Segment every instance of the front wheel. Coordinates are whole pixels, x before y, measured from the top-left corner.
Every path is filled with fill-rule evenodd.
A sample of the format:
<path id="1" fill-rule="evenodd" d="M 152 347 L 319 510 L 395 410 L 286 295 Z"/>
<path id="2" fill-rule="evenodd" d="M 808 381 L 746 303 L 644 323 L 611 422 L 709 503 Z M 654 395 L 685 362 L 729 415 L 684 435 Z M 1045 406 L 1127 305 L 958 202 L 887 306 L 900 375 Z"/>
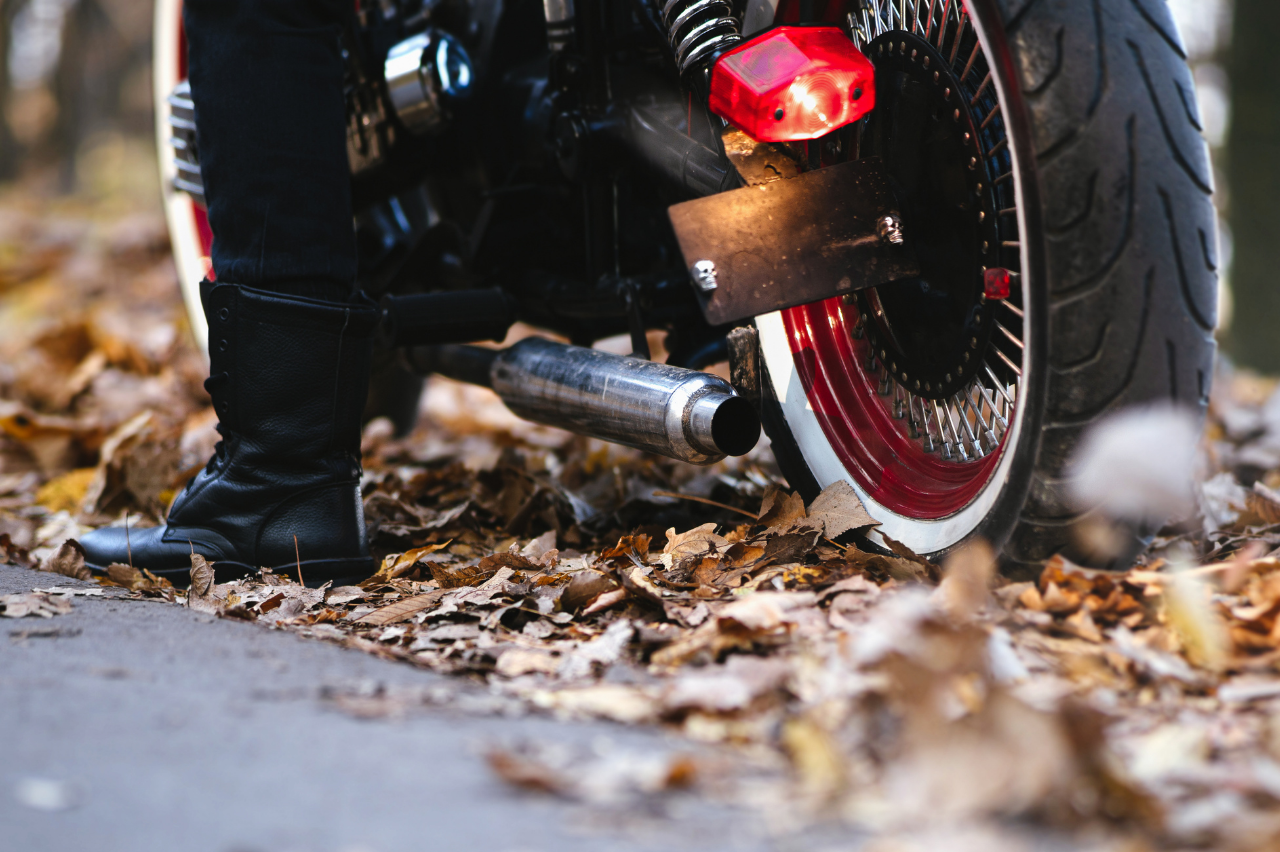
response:
<path id="1" fill-rule="evenodd" d="M 1007 573 L 1029 576 L 1053 552 L 1072 552 L 1082 514 L 1067 499 L 1066 463 L 1083 430 L 1118 407 L 1170 399 L 1204 414 L 1215 352 L 1217 241 L 1207 150 L 1199 134 L 1192 80 L 1176 28 L 1163 1 L 1099 4 L 1088 1 L 878 0 L 850 6 L 863 51 L 877 67 L 877 108 L 859 130 L 861 156 L 881 156 L 900 189 L 904 227 L 921 254 L 921 278 L 757 318 L 765 378 L 763 419 L 785 474 L 807 496 L 842 478 L 854 486 L 885 534 L 934 558 L 979 535 L 1001 546 Z M 795 22 L 802 4 L 782 0 L 777 22 Z"/>

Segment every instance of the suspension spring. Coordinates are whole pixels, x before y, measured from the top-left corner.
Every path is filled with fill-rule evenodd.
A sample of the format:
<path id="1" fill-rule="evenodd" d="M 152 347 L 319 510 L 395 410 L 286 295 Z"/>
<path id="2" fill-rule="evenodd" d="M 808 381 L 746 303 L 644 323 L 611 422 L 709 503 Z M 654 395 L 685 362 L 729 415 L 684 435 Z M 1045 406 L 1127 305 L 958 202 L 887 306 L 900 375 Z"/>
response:
<path id="1" fill-rule="evenodd" d="M 662 21 L 675 54 L 676 63 L 682 77 L 692 71 L 698 70 L 705 60 L 741 41 L 740 22 L 732 16 L 732 9 L 728 0 L 666 0 L 661 13 Z"/>

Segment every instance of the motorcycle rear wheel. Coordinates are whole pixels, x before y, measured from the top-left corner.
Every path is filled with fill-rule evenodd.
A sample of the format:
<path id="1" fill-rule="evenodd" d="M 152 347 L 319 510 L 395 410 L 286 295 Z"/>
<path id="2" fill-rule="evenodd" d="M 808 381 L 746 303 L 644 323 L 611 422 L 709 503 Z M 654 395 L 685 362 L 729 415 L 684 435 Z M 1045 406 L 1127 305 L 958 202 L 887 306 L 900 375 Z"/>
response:
<path id="1" fill-rule="evenodd" d="M 1166 4 L 1152 0 L 1102 5 L 1090 0 L 908 0 L 874 0 L 860 22 L 878 73 L 904 67 L 920 86 L 945 88 L 946 78 L 918 68 L 932 57 L 961 87 L 921 122 L 974 124 L 984 160 L 967 179 L 995 206 L 996 223 L 980 218 L 981 264 L 1020 272 L 1008 299 L 974 300 L 986 333 L 972 339 L 979 358 L 949 361 L 946 392 L 922 393 L 919 371 L 906 369 L 913 341 L 951 331 L 926 323 L 928 283 L 911 291 L 880 288 L 846 304 L 838 299 L 759 317 L 766 430 L 785 475 L 807 498 L 841 478 L 854 486 L 885 534 L 934 559 L 979 536 L 1001 548 L 1006 574 L 1031 577 L 1055 551 L 1098 562 L 1074 534 L 1085 515 L 1067 499 L 1067 463 L 1081 433 L 1108 413 L 1126 406 L 1171 399 L 1204 415 L 1215 351 L 1218 255 L 1211 175 L 1184 50 Z M 782 0 L 777 21 L 794 21 L 797 2 Z M 821 18 L 846 23 L 844 10 Z M 887 107 L 878 88 L 877 113 Z"/>

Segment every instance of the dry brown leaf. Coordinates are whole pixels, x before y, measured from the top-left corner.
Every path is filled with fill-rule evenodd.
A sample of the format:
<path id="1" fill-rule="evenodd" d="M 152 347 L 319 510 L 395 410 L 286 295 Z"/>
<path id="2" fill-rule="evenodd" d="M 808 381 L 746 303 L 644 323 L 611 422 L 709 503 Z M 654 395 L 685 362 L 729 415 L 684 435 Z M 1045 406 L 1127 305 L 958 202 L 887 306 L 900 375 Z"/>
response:
<path id="1" fill-rule="evenodd" d="M 582 615 L 586 616 L 595 614 L 611 607 L 625 600 L 629 597 L 628 591 L 624 588 L 617 588 L 599 595 L 582 610 Z"/>
<path id="2" fill-rule="evenodd" d="M 191 563 L 189 593 L 198 597 L 206 597 L 213 588 L 215 577 L 213 563 L 208 562 L 202 555 L 192 552 L 190 557 Z"/>
<path id="3" fill-rule="evenodd" d="M 977 617 L 989 598 L 990 585 L 996 571 L 996 556 L 987 542 L 981 539 L 968 543 L 948 557 L 943 567 L 944 577 L 931 597 L 947 618 L 956 623 L 966 623 Z"/>
<path id="4" fill-rule="evenodd" d="M 30 553 L 26 548 L 16 545 L 8 532 L 0 533 L 0 560 L 5 563 L 26 567 L 34 567 Z M 80 579 L 89 579 L 85 577 Z"/>
<path id="5" fill-rule="evenodd" d="M 393 624 L 403 621 L 420 612 L 436 605 L 447 592 L 447 589 L 438 589 L 427 593 L 400 600 L 369 613 L 358 619 L 358 623 L 373 626 L 384 626 Z"/>
<path id="6" fill-rule="evenodd" d="M 367 588 L 385 584 L 405 574 L 426 556 L 448 547 L 451 542 L 443 542 L 412 549 L 403 553 L 388 555 L 375 575 L 364 581 L 361 585 Z"/>
<path id="7" fill-rule="evenodd" d="M 677 564 L 689 558 L 700 557 L 722 552 L 729 547 L 729 541 L 715 533 L 717 525 L 713 523 L 707 523 L 678 535 L 674 528 L 668 529 L 666 534 L 668 539 L 663 549 L 662 564 L 669 571 Z"/>
<path id="8" fill-rule="evenodd" d="M 810 719 L 800 717 L 788 719 L 782 726 L 781 742 L 797 774 L 805 792 L 821 801 L 830 801 L 842 791 L 847 781 L 847 764 L 846 759 L 828 731 Z"/>
<path id="9" fill-rule="evenodd" d="M 1050 581 L 1045 589 L 1042 597 L 1044 610 L 1056 614 L 1064 614 L 1073 612 L 1080 607 L 1082 599 L 1079 593 L 1061 588 L 1054 582 Z"/>
<path id="10" fill-rule="evenodd" d="M 501 779 L 514 786 L 524 789 L 542 793 L 563 794 L 567 791 L 568 786 L 563 778 L 544 763 L 524 755 L 503 749 L 492 749 L 486 755 L 486 760 L 489 766 Z"/>
<path id="11" fill-rule="evenodd" d="M 616 544 L 601 553 L 600 562 L 612 562 L 620 560 L 628 561 L 632 554 L 642 562 L 647 562 L 651 538 L 647 535 L 622 536 Z"/>
<path id="12" fill-rule="evenodd" d="M 90 467 L 71 470 L 48 481 L 36 493 L 36 503 L 52 512 L 65 511 L 73 513 L 79 511 L 89 488 L 96 474 L 96 468 Z"/>
<path id="13" fill-rule="evenodd" d="M 1263 525 L 1271 525 L 1280 524 L 1280 493 L 1261 482 L 1254 482 L 1253 489 L 1246 493 L 1246 510 L 1256 517 L 1250 520 Z"/>
<path id="14" fill-rule="evenodd" d="M 1094 622 L 1088 608 L 1081 608 L 1063 620 L 1062 625 L 1065 630 L 1073 635 L 1091 642 L 1099 643 L 1103 641 L 1103 635 Z"/>
<path id="15" fill-rule="evenodd" d="M 49 618 L 70 612 L 73 606 L 68 596 L 39 593 L 20 594 L 0 595 L 0 617 L 11 618 L 32 617 Z"/>
<path id="16" fill-rule="evenodd" d="M 610 577 L 595 570 L 585 570 L 574 573 L 560 598 L 561 609 L 567 612 L 576 612 L 601 595 L 618 589 L 618 583 Z"/>
<path id="17" fill-rule="evenodd" d="M 847 481 L 840 479 L 828 486 L 814 500 L 808 508 L 808 518 L 820 525 L 826 537 L 834 539 L 848 531 L 873 525 L 877 523 L 868 513 L 852 487 Z"/>
<path id="18" fill-rule="evenodd" d="M 796 520 L 801 520 L 807 517 L 803 499 L 798 493 L 789 493 L 777 488 L 771 488 L 764 496 L 758 518 L 758 523 L 769 527 L 778 526 Z"/>
<path id="19" fill-rule="evenodd" d="M 40 566 L 41 571 L 58 574 L 81 580 L 91 580 L 92 575 L 85 563 L 85 551 L 78 541 L 69 538 L 51 555 Z"/>
<path id="20" fill-rule="evenodd" d="M 1033 584 L 1027 584 L 1027 586 L 1017 598 L 1018 602 L 1025 608 L 1038 612 L 1043 612 L 1047 609 L 1045 603 L 1037 587 Z"/>
<path id="21" fill-rule="evenodd" d="M 495 672 L 504 677 L 517 677 L 535 673 L 552 674 L 560 667 L 560 660 L 549 652 L 540 650 L 516 647 L 504 650 L 495 663 Z"/>
<path id="22" fill-rule="evenodd" d="M 1177 632 L 1187 656 L 1193 663 L 1214 671 L 1221 671 L 1227 663 L 1230 645 L 1229 633 L 1211 602 L 1212 589 L 1195 577 L 1175 574 L 1165 586 L 1166 610 L 1170 626 Z"/>
<path id="23" fill-rule="evenodd" d="M 166 509 L 166 495 L 171 495 L 180 473 L 180 452 L 181 429 L 163 425 L 151 411 L 143 411 L 116 428 L 102 444 L 98 466 L 83 498 L 85 511 L 90 515 L 111 516 L 124 509 L 138 508 L 154 517 L 163 517 Z"/>
<path id="24" fill-rule="evenodd" d="M 106 577 L 97 577 L 100 585 L 122 587 L 141 594 L 159 596 L 173 601 L 175 593 L 174 587 L 167 579 L 160 577 L 145 569 L 140 570 L 130 565 L 114 563 L 106 567 Z"/>

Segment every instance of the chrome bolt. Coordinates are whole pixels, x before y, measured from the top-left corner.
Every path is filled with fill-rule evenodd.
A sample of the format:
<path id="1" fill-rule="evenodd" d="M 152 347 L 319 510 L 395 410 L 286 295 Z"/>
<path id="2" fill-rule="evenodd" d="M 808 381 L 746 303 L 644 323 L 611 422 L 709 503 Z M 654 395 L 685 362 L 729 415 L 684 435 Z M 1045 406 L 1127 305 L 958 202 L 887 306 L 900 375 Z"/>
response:
<path id="1" fill-rule="evenodd" d="M 877 222 L 877 233 L 884 242 L 895 245 L 903 245 L 904 239 L 901 220 L 897 214 L 888 214 L 880 218 Z"/>
<path id="2" fill-rule="evenodd" d="M 699 260 L 694 263 L 691 269 L 691 275 L 696 286 L 703 293 L 713 292 L 717 287 L 717 271 L 714 262 L 710 260 Z"/>

